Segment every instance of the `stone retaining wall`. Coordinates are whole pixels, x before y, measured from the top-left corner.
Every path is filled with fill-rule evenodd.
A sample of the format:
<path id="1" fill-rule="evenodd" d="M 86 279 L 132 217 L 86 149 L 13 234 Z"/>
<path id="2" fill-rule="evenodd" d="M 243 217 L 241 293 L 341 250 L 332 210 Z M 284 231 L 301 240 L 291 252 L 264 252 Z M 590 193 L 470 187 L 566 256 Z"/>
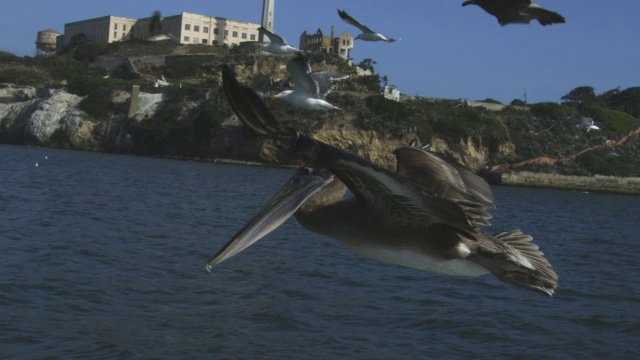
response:
<path id="1" fill-rule="evenodd" d="M 526 172 L 513 172 L 511 173 L 502 173 L 499 182 L 504 185 L 525 186 L 558 188 L 589 191 L 596 191 L 635 194 L 640 194 L 640 178 L 636 177 L 623 177 L 603 176 L 599 175 L 593 176 L 574 176 L 553 174 Z"/>

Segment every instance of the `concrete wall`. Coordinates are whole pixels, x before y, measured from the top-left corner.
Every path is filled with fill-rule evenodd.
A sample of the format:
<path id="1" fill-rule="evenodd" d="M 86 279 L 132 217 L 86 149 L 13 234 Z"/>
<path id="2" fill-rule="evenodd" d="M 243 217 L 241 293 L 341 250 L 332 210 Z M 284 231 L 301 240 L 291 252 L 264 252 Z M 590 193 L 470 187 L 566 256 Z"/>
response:
<path id="1" fill-rule="evenodd" d="M 526 172 L 501 173 L 500 184 L 506 185 L 559 188 L 587 191 L 596 191 L 635 194 L 640 194 L 640 178 L 634 177 L 628 177 L 622 178 L 618 177 L 595 175 L 597 176 L 573 176 L 553 174 Z"/>

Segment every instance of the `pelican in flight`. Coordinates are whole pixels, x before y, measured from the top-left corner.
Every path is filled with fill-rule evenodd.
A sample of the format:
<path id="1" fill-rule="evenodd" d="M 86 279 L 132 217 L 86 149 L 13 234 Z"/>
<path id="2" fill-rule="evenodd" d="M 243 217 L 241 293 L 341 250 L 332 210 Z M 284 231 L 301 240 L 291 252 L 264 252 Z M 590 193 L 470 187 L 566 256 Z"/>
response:
<path id="1" fill-rule="evenodd" d="M 263 33 L 269 38 L 270 42 L 265 44 L 261 44 L 260 47 L 263 51 L 273 54 L 292 54 L 300 51 L 296 48 L 287 44 L 285 40 L 280 36 L 270 31 L 263 27 L 261 27 L 257 30 Z"/>
<path id="2" fill-rule="evenodd" d="M 338 9 L 338 13 L 341 19 L 345 22 L 358 28 L 362 32 L 354 38 L 366 41 L 378 41 L 393 42 L 397 39 L 389 38 L 370 29 L 368 26 L 364 25 L 354 18 L 347 13 L 346 11 Z"/>
<path id="3" fill-rule="evenodd" d="M 440 154 L 409 146 L 395 150 L 398 165 L 396 172 L 389 171 L 363 158 L 303 134 L 279 128 L 277 123 L 255 91 L 238 83 L 231 69 L 225 66 L 223 70 L 224 89 L 230 103 L 240 119 L 256 133 L 276 139 L 306 162 L 271 201 L 220 250 L 206 265 L 207 269 L 239 253 L 278 227 L 288 218 L 293 215 L 305 229 L 334 239 L 363 256 L 402 266 L 449 275 L 478 276 L 491 272 L 503 281 L 552 296 L 559 280 L 545 256 L 532 241 L 532 237 L 517 230 L 489 235 L 479 227 L 487 224 L 491 216 L 488 211 L 495 203 L 487 183 L 468 169 Z M 343 198 L 348 188 L 355 196 Z"/>
<path id="4" fill-rule="evenodd" d="M 326 95 L 333 89 L 333 81 L 345 79 L 350 75 L 331 71 L 312 72 L 309 62 L 307 57 L 299 51 L 287 64 L 287 70 L 295 85 L 294 90 L 286 90 L 274 96 L 283 99 L 296 107 L 316 110 L 339 110 L 339 108 L 331 104 L 325 100 Z"/>
<path id="5" fill-rule="evenodd" d="M 500 25 L 504 26 L 508 24 L 529 24 L 531 20 L 536 20 L 543 26 L 560 23 L 565 23 L 565 18 L 561 15 L 555 12 L 545 9 L 531 0 L 467 0 L 462 3 L 462 6 L 472 5 L 476 5 L 480 7 L 488 13 L 496 17 Z"/>

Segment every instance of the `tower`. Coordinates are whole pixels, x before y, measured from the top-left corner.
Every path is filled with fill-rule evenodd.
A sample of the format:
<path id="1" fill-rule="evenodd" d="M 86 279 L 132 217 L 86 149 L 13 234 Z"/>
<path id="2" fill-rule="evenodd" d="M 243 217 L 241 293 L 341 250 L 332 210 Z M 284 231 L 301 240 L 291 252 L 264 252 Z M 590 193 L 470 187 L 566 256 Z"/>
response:
<path id="1" fill-rule="evenodd" d="M 261 25 L 266 29 L 274 33 L 274 12 L 275 0 L 263 0 L 262 17 Z M 261 32 L 259 36 L 259 41 L 264 41 L 264 37 Z"/>

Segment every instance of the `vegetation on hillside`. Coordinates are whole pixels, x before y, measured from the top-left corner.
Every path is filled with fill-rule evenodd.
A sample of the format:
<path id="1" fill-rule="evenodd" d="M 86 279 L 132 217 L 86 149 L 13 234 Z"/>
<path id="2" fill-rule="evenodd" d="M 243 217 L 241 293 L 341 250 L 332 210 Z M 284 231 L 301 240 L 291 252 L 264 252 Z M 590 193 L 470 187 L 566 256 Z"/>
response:
<path id="1" fill-rule="evenodd" d="M 395 136 L 414 134 L 424 143 L 430 143 L 435 136 L 445 140 L 453 151 L 465 151 L 465 144 L 470 140 L 489 149 L 489 165 L 521 163 L 531 159 L 545 157 L 557 160 L 553 166 L 543 163 L 529 163 L 520 169 L 583 175 L 592 174 L 640 176 L 640 142 L 636 135 L 623 143 L 615 144 L 607 140 L 617 140 L 640 127 L 640 87 L 618 88 L 596 94 L 591 86 L 581 86 L 571 90 L 561 98 L 562 102 L 529 104 L 517 98 L 499 111 L 492 111 L 455 100 L 439 100 L 405 97 L 399 103 L 385 98 L 380 91 L 389 78 L 375 73 L 375 60 L 365 59 L 357 65 L 372 72 L 372 76 L 356 76 L 352 66 L 335 54 L 309 53 L 311 64 L 324 70 L 330 68 L 353 74 L 349 79 L 339 82 L 337 89 L 328 95 L 328 100 L 350 115 L 354 127 Z M 153 117 L 126 124 L 131 136 L 131 151 L 142 154 L 205 157 L 215 156 L 215 140 L 224 122 L 233 115 L 222 93 L 217 63 L 187 54 L 194 53 L 217 54 L 219 61 L 235 61 L 249 70 L 267 58 L 253 55 L 234 55 L 232 48 L 197 45 L 188 46 L 171 43 L 154 43 L 136 40 L 106 44 L 89 41 L 78 35 L 63 52 L 54 56 L 19 57 L 6 52 L 0 52 L 0 82 L 35 87 L 66 87 L 70 92 L 84 97 L 79 107 L 95 120 L 107 122 L 124 109 L 115 108 L 112 98 L 112 91 L 129 89 L 133 85 L 147 85 L 149 78 L 165 77 L 181 86 L 146 91 L 164 91 L 169 99 Z M 332 126 L 345 126 L 335 119 L 340 114 L 296 109 L 278 99 L 264 97 L 267 105 L 284 125 L 310 133 L 331 121 Z M 90 65 L 104 55 L 124 56 L 179 53 L 162 65 L 140 65 L 137 73 L 123 65 L 113 70 Z M 289 86 L 283 75 L 249 71 L 242 80 L 262 93 L 275 93 Z M 587 132 L 577 126 L 585 116 L 593 118 L 602 130 Z M 505 153 L 500 151 L 502 145 L 512 143 L 516 152 Z M 57 133 L 53 143 L 69 144 L 62 133 Z M 489 98 L 480 102 L 495 104 L 501 103 Z M 272 61 L 286 62 L 286 58 L 271 57 Z M 585 149 L 592 149 L 575 157 Z M 115 133 L 107 137 L 114 140 Z"/>

